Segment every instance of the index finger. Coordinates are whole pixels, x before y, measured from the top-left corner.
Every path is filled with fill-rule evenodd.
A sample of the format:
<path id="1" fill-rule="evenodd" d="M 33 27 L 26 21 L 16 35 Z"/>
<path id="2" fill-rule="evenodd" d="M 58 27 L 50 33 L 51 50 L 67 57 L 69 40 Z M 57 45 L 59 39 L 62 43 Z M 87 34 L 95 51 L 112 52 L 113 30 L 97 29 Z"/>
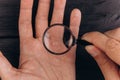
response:
<path id="1" fill-rule="evenodd" d="M 105 51 L 106 47 L 106 44 L 109 39 L 110 38 L 105 35 L 99 32 L 91 32 L 84 34 L 82 37 L 82 39 L 87 41 L 93 44 L 97 47 L 104 51 Z"/>
<path id="2" fill-rule="evenodd" d="M 33 0 L 21 0 L 20 12 L 19 21 L 19 31 L 20 39 L 26 39 L 24 38 L 32 37 L 32 18 L 31 20 L 32 16 L 32 12 Z"/>

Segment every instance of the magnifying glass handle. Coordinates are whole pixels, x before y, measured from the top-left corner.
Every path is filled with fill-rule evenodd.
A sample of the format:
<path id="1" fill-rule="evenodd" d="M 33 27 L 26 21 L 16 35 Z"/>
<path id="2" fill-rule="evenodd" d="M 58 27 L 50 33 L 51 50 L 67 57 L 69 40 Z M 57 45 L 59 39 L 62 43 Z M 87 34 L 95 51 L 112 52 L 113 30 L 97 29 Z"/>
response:
<path id="1" fill-rule="evenodd" d="M 77 39 L 76 43 L 80 45 L 85 47 L 85 46 L 89 45 L 93 45 L 93 44 L 84 40 L 78 39 Z"/>

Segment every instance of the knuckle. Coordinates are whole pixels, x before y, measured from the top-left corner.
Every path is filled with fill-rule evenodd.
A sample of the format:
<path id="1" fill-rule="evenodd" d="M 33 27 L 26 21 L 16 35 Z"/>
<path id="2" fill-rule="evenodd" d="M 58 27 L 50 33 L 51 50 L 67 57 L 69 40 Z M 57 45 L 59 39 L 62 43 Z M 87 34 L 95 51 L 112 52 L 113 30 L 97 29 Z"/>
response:
<path id="1" fill-rule="evenodd" d="M 117 37 L 120 33 L 120 28 L 118 28 L 114 30 L 114 33 Z"/>
<path id="2" fill-rule="evenodd" d="M 45 4 L 49 4 L 50 2 L 50 0 L 42 0 L 38 3 Z"/>
<path id="3" fill-rule="evenodd" d="M 110 63 L 109 59 L 105 58 L 106 59 L 102 59 L 100 63 L 99 61 L 99 65 L 101 66 L 105 66 L 109 64 Z"/>
<path id="4" fill-rule="evenodd" d="M 36 21 L 40 22 L 41 21 L 47 21 L 48 19 L 47 15 L 45 14 L 40 14 L 42 15 L 37 15 L 36 17 Z"/>
<path id="5" fill-rule="evenodd" d="M 106 44 L 106 50 L 108 50 L 112 52 L 116 51 L 120 46 L 120 43 L 117 41 L 113 39 L 108 39 L 107 43 Z"/>
<path id="6" fill-rule="evenodd" d="M 120 34 L 120 27 L 116 29 L 116 32 L 119 32 Z"/>
<path id="7" fill-rule="evenodd" d="M 91 42 L 96 43 L 94 42 L 98 41 L 97 37 L 102 33 L 95 31 L 94 32 L 90 32 L 89 35 L 90 36 L 92 37 Z"/>

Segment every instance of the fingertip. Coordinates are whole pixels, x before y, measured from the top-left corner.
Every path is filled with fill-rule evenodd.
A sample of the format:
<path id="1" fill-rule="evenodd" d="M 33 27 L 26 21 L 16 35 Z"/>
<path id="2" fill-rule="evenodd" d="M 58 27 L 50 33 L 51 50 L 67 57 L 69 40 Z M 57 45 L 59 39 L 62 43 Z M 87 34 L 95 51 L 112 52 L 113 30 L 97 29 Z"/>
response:
<path id="1" fill-rule="evenodd" d="M 84 40 L 91 41 L 93 39 L 99 37 L 97 36 L 101 36 L 101 33 L 97 31 L 92 31 L 94 32 L 88 32 L 84 34 L 84 35 L 80 38 Z"/>
<path id="2" fill-rule="evenodd" d="M 72 14 L 77 14 L 74 16 L 81 16 L 81 12 L 80 9 L 75 8 L 74 10 L 73 8 Z"/>
<path id="3" fill-rule="evenodd" d="M 79 22 L 78 25 L 80 25 L 81 19 L 81 11 L 78 9 L 76 8 L 72 10 L 71 14 L 71 18 L 76 20 L 78 20 L 76 22 L 80 21 Z M 75 18 L 76 18 L 77 19 L 75 19 Z"/>
<path id="4" fill-rule="evenodd" d="M 88 32 L 84 34 L 81 38 L 82 40 L 86 40 L 87 41 L 92 42 L 93 40 L 96 36 L 97 32 Z"/>
<path id="5" fill-rule="evenodd" d="M 88 40 L 88 34 L 90 33 L 86 33 L 80 38 L 83 40 Z"/>
<path id="6" fill-rule="evenodd" d="M 85 48 L 89 54 L 93 57 L 94 57 L 100 54 L 100 52 L 96 47 L 92 45 L 89 45 L 85 47 Z"/>

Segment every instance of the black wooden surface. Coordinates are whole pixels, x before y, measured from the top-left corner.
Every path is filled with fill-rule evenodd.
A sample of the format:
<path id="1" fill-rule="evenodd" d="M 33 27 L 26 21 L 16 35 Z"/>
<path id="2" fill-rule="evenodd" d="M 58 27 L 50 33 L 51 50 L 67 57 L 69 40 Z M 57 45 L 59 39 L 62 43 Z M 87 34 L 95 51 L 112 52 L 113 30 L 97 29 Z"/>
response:
<path id="1" fill-rule="evenodd" d="M 18 36 L 18 28 L 17 24 L 18 26 L 17 22 L 18 24 L 19 7 L 19 0 L 0 0 L 0 51 L 1 49 L 3 53 L 4 51 L 4 54 L 7 58 L 12 64 L 13 66 L 17 67 L 19 58 L 19 39 L 17 38 Z"/>
<path id="2" fill-rule="evenodd" d="M 120 0 L 67 0 L 66 10 L 65 11 L 65 15 L 64 24 L 68 25 L 69 23 L 69 19 L 70 13 L 73 8 L 79 8 L 82 12 L 82 21 L 80 31 L 79 37 L 80 36 L 87 32 L 96 30 L 99 31 L 103 32 L 120 26 L 120 9 L 119 11 L 120 4 Z M 19 10 L 20 0 L 0 0 L 0 50 L 2 50 L 4 54 L 11 63 L 12 65 L 16 67 L 18 66 L 19 56 L 19 47 L 18 28 L 18 22 Z M 97 65 L 93 59 L 87 53 L 82 46 L 78 46 L 77 53 L 76 66 L 77 80 L 104 80 L 104 79 Z M 34 0 L 36 1 L 38 0 Z"/>

